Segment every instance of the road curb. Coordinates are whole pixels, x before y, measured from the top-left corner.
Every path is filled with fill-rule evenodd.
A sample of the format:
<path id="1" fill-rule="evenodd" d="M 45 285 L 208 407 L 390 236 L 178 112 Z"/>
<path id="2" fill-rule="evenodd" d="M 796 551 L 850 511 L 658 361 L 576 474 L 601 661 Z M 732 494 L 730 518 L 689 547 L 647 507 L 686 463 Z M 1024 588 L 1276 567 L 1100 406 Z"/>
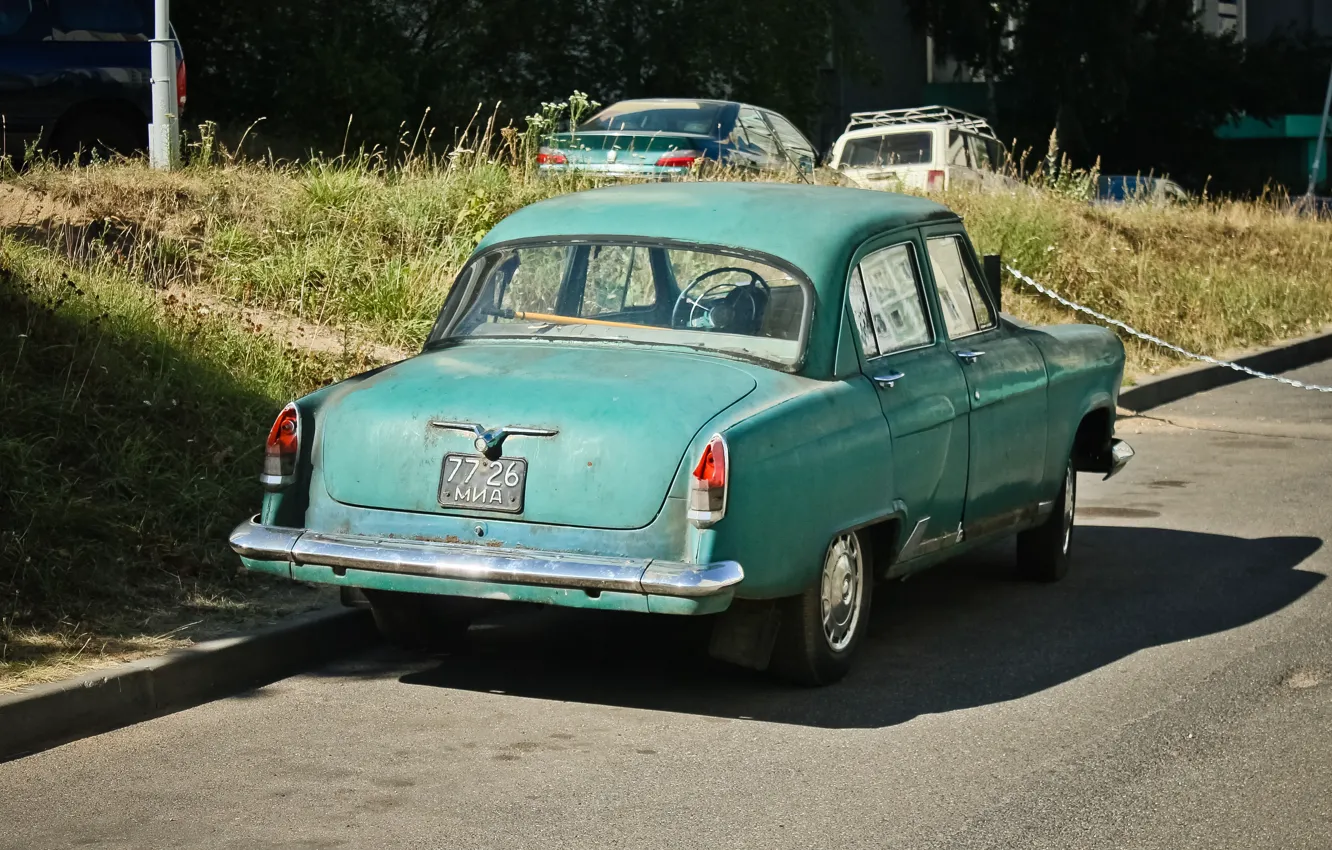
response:
<path id="1" fill-rule="evenodd" d="M 1250 375 L 1222 366 L 1207 364 L 1152 378 L 1120 392 L 1119 406 L 1134 412 L 1142 412 L 1204 391 L 1250 379 Z M 1274 374 L 1309 365 L 1332 358 L 1332 332 L 1324 332 L 1291 341 L 1236 358 L 1235 363 L 1260 371 Z"/>
<path id="2" fill-rule="evenodd" d="M 337 608 L 313 612 L 246 635 L 209 641 L 159 657 L 136 661 L 0 697 L 0 763 L 68 742 L 188 708 L 219 697 L 272 682 L 298 670 L 371 644 L 378 639 L 368 611 Z"/>

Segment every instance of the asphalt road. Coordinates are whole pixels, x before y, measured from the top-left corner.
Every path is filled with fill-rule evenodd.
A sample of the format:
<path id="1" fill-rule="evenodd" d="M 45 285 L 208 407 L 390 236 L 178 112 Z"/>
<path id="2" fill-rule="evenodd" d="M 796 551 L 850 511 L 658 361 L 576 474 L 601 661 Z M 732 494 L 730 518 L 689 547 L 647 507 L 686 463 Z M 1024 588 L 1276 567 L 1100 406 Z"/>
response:
<path id="1" fill-rule="evenodd" d="M 686 621 L 535 610 L 474 631 L 469 654 L 431 660 L 379 650 L 239 696 L 0 765 L 0 847 L 235 848 L 431 847 L 567 847 L 1332 848 L 1332 552 L 1332 397 L 1251 380 L 1151 412 L 1180 424 L 1135 419 L 1122 428 L 1139 453 L 1123 475 L 1104 483 L 1083 475 L 1073 574 L 1061 584 L 1037 587 L 1011 579 L 1012 547 L 1001 546 L 879 592 L 861 664 L 844 683 L 805 692 L 706 662 Z M 1332 385 L 1332 362 L 1292 374 Z"/>

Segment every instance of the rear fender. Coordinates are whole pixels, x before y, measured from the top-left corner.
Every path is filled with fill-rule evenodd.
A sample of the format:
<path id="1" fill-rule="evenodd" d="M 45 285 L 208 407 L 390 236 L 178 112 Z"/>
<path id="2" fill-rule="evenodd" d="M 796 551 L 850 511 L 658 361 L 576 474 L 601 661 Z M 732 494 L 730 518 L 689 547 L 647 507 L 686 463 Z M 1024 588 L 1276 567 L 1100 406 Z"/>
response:
<path id="1" fill-rule="evenodd" d="M 723 558 L 735 559 L 745 566 L 746 578 L 737 589 L 737 597 L 759 599 L 799 594 L 816 580 L 829 540 L 844 530 L 875 527 L 894 515 L 896 508 L 891 499 L 892 467 L 886 427 L 875 391 L 863 380 L 830 382 L 806 381 L 807 389 L 722 430 L 728 444 L 730 470 L 727 515 L 711 529 L 695 530 L 693 561 L 700 563 Z"/>

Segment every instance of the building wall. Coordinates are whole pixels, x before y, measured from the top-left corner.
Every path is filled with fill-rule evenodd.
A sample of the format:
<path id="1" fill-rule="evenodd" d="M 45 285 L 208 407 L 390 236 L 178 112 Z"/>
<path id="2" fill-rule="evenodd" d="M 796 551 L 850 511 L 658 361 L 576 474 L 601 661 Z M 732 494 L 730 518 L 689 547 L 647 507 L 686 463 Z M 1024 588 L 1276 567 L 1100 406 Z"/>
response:
<path id="1" fill-rule="evenodd" d="M 1262 40 L 1285 31 L 1311 31 L 1324 36 L 1332 36 L 1332 0 L 1194 0 L 1202 24 L 1208 31 L 1218 33 L 1233 33 L 1239 38 L 1247 40 Z"/>
<path id="2" fill-rule="evenodd" d="M 920 106 L 924 87 L 928 81 L 926 38 L 913 28 L 901 0 L 870 0 L 856 10 L 855 18 L 862 51 L 863 68 L 855 68 L 842 57 L 836 57 L 825 77 L 825 108 L 815 142 L 826 151 L 841 133 L 851 112 Z"/>

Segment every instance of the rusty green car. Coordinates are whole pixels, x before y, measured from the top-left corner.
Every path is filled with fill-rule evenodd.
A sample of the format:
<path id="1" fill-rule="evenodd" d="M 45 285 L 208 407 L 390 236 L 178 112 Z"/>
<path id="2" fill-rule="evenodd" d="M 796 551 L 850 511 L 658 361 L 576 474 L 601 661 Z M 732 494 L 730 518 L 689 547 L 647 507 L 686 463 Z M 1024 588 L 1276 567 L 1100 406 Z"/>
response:
<path id="1" fill-rule="evenodd" d="M 1133 454 L 1113 433 L 1125 350 L 1115 334 L 1091 325 L 1027 326 L 1002 314 L 995 275 L 987 276 L 956 213 L 923 198 L 856 189 L 763 183 L 687 183 L 598 188 L 533 204 L 504 219 L 484 238 L 456 279 L 420 354 L 298 398 L 279 414 L 266 443 L 263 511 L 234 530 L 230 542 L 248 569 L 357 590 L 388 637 L 415 646 L 458 640 L 483 607 L 512 601 L 712 618 L 712 655 L 815 686 L 842 678 L 865 635 L 875 583 L 902 577 L 1005 535 L 1017 534 L 1017 568 L 1031 579 L 1053 582 L 1068 571 L 1078 472 L 1115 473 Z"/>

